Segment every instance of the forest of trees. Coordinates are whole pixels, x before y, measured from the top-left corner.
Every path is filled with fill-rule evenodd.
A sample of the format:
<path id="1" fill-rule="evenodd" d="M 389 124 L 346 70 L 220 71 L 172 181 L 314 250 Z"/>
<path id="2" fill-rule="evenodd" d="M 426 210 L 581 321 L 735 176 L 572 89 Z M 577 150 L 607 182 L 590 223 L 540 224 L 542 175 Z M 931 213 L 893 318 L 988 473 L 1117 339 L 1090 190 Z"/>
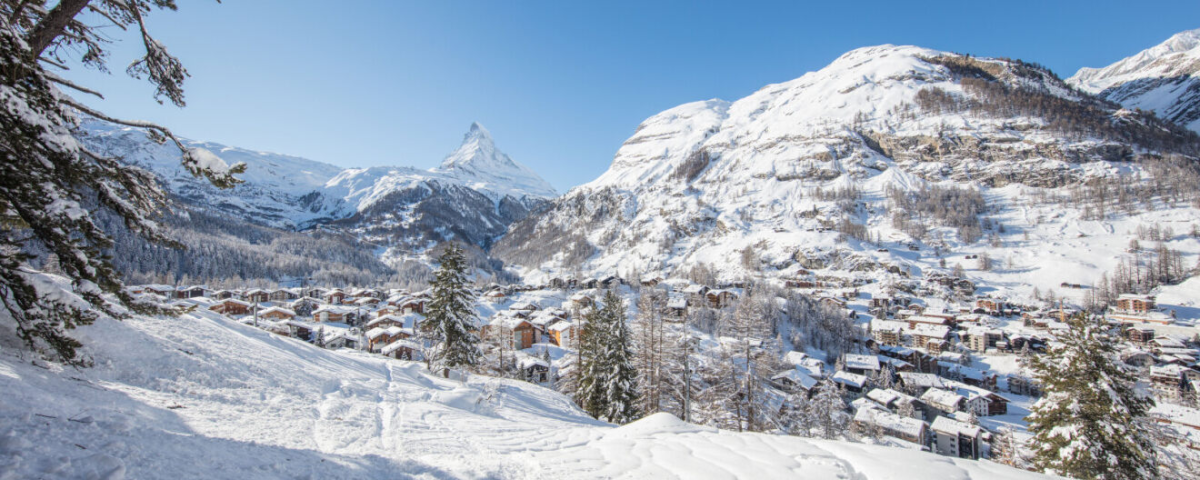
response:
<path id="1" fill-rule="evenodd" d="M 889 185 L 885 191 L 890 202 L 889 209 L 892 213 L 891 221 L 894 227 L 919 240 L 925 240 L 931 224 L 955 228 L 961 241 L 968 244 L 973 243 L 982 237 L 983 231 L 980 216 L 986 212 L 987 205 L 981 193 L 973 188 L 930 186 L 923 185 L 920 189 L 908 191 Z"/>

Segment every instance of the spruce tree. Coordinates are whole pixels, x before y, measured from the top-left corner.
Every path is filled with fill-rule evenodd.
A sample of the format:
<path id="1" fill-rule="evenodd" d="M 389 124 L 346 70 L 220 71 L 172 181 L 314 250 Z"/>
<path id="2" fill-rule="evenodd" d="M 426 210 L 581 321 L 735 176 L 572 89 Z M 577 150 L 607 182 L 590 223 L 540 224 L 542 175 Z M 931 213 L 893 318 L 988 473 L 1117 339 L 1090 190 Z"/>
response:
<path id="1" fill-rule="evenodd" d="M 604 415 L 609 422 L 621 424 L 628 423 L 640 417 L 636 403 L 638 396 L 637 371 L 634 362 L 634 354 L 632 350 L 632 340 L 626 319 L 623 301 L 610 289 L 604 297 L 603 317 L 607 332 L 601 354 L 604 375 L 602 379 L 604 391 Z"/>
<path id="2" fill-rule="evenodd" d="M 817 385 L 817 393 L 808 404 L 808 424 L 815 426 L 820 430 L 822 438 L 833 439 L 846 430 L 847 416 L 845 412 L 845 403 L 836 384 L 832 382 L 826 381 Z"/>
<path id="3" fill-rule="evenodd" d="M 422 328 L 428 332 L 436 343 L 433 358 L 433 362 L 443 369 L 443 375 L 448 377 L 450 369 L 469 368 L 476 366 L 482 354 L 479 345 L 479 337 L 474 331 L 476 327 L 475 296 L 467 286 L 463 251 L 453 243 L 449 243 L 438 259 L 439 266 L 431 286 L 433 292 Z"/>
<path id="4" fill-rule="evenodd" d="M 1153 403 L 1152 399 L 1139 395 L 1134 388 L 1134 377 L 1118 359 L 1114 340 L 1108 334 L 1102 320 L 1079 315 L 1068 320 L 1070 328 L 1058 337 L 1061 344 L 1042 357 L 1035 357 L 1032 362 L 1035 377 L 1042 386 L 1044 396 L 1032 407 L 1032 413 L 1026 418 L 1032 435 L 1033 463 L 1040 469 L 1079 479 L 1142 479 L 1159 477 L 1146 416 Z"/>
<path id="5" fill-rule="evenodd" d="M 168 129 L 145 122 L 120 121 L 84 105 L 59 87 L 75 93 L 100 96 L 97 92 L 63 78 L 50 68 L 71 57 L 89 67 L 106 70 L 106 44 L 112 41 L 102 22 L 139 32 L 146 55 L 129 65 L 127 72 L 136 78 L 146 78 L 157 87 L 155 98 L 167 97 L 175 106 L 184 106 L 182 83 L 187 74 L 181 63 L 147 32 L 143 17 L 158 8 L 175 10 L 174 0 L 64 0 L 47 9 L 46 2 L 0 1 L 0 87 L 5 101 L 0 102 L 0 231 L 0 305 L 15 324 L 15 332 L 30 347 L 58 360 L 78 365 L 77 349 L 82 345 L 66 331 L 102 317 L 125 318 L 132 311 L 149 313 L 165 311 L 149 303 L 139 302 L 125 290 L 105 251 L 113 247 L 113 239 L 98 227 L 93 217 L 99 210 L 115 215 L 128 230 L 153 241 L 178 246 L 167 238 L 154 218 L 168 202 L 152 173 L 88 150 L 76 137 L 79 113 L 146 131 L 155 141 L 171 140 L 181 150 L 183 166 L 194 175 L 207 177 L 217 187 L 229 187 L 240 182 L 233 175 L 244 171 L 245 165 L 228 166 L 212 153 L 186 147 Z M 57 256 L 59 272 L 71 281 L 65 289 L 37 275 L 35 251 Z M 86 8 L 100 14 L 100 23 L 75 18 Z"/>
<path id="6" fill-rule="evenodd" d="M 599 418 L 604 411 L 604 394 L 602 346 L 607 330 L 605 323 L 605 318 L 600 309 L 593 308 L 585 315 L 579 342 L 579 358 L 576 368 L 576 381 L 577 389 L 574 396 L 576 401 L 582 409 L 594 418 Z"/>

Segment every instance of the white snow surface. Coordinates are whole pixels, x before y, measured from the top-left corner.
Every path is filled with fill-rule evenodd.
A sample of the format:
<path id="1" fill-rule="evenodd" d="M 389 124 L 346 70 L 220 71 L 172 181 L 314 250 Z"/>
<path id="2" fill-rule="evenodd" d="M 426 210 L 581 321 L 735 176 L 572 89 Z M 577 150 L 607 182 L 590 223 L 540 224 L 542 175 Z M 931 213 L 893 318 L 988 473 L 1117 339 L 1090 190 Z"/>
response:
<path id="1" fill-rule="evenodd" d="M 528 383 L 475 376 L 465 382 L 426 375 L 423 365 L 350 351 L 328 351 L 202 312 L 171 319 L 140 317 L 121 322 L 106 320 L 78 330 L 96 367 L 74 370 L 21 359 L 17 349 L 0 349 L 0 478 L 190 479 L 195 478 L 501 478 L 834 478 L 885 479 L 900 478 L 1018 479 L 1038 476 L 985 461 L 972 461 L 895 448 L 764 434 L 741 434 L 686 424 L 664 413 L 618 428 L 588 418 L 564 396 Z"/>

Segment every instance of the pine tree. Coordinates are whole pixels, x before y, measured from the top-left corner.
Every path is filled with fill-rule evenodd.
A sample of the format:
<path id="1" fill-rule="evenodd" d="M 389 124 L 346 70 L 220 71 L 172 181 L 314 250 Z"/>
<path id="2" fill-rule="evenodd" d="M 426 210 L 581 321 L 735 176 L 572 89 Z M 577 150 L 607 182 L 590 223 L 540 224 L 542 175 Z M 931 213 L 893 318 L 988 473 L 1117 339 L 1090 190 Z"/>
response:
<path id="1" fill-rule="evenodd" d="M 471 368 L 477 365 L 482 354 L 479 347 L 480 339 L 474 331 L 476 327 L 475 297 L 467 285 L 466 269 L 462 249 L 450 242 L 438 259 L 439 267 L 432 285 L 432 298 L 427 309 L 422 328 L 431 333 L 437 344 L 433 360 L 443 371 L 443 375 L 448 377 L 450 369 Z"/>
<path id="2" fill-rule="evenodd" d="M 594 418 L 599 418 L 604 410 L 604 392 L 602 347 L 607 330 L 603 313 L 598 308 L 593 308 L 586 313 L 581 331 L 579 343 L 579 359 L 575 370 L 577 390 L 574 395 L 576 401 L 582 409 Z"/>
<path id="3" fill-rule="evenodd" d="M 1045 395 L 1032 408 L 1032 412 L 1026 419 L 1034 436 L 1032 443 L 1033 461 L 1037 468 L 1080 479 L 1140 479 L 1157 477 L 1156 459 L 1145 417 L 1154 401 L 1139 395 L 1134 388 L 1134 377 L 1118 359 L 1114 340 L 1108 336 L 1101 320 L 1079 315 L 1068 320 L 1070 328 L 1057 339 L 1062 343 L 1044 356 L 1033 358 L 1032 367 Z"/>
<path id="4" fill-rule="evenodd" d="M 623 302 L 611 289 L 605 294 L 603 308 L 607 332 L 601 358 L 606 376 L 602 378 L 604 389 L 604 415 L 609 422 L 623 424 L 635 420 L 640 416 L 636 403 L 638 396 L 637 371 L 634 365 L 634 354 L 631 348 L 632 340 L 626 319 Z"/>
<path id="5" fill-rule="evenodd" d="M 0 230 L 0 303 L 15 323 L 15 332 L 29 347 L 76 366 L 85 363 L 76 357 L 80 342 L 66 333 L 75 326 L 91 324 L 100 317 L 126 318 L 131 310 L 144 313 L 166 313 L 153 304 L 140 302 L 123 289 L 122 280 L 103 251 L 114 246 L 114 241 L 95 224 L 95 212 L 105 212 L 122 221 L 128 230 L 149 240 L 176 247 L 153 218 L 167 205 L 167 198 L 151 173 L 88 150 L 74 137 L 79 113 L 147 131 L 156 141 L 172 140 L 182 152 L 182 164 L 193 175 L 206 177 L 217 187 L 229 187 L 239 182 L 234 175 L 245 170 L 242 164 L 230 167 L 208 151 L 188 148 L 167 129 L 150 123 L 115 120 L 78 102 L 58 87 L 89 95 L 100 94 L 45 69 L 71 57 L 90 67 L 104 70 L 109 32 L 100 25 L 75 19 L 86 7 L 99 14 L 101 19 L 124 30 L 135 25 L 147 54 L 126 69 L 134 77 L 146 76 L 157 88 L 155 98 L 166 97 L 175 105 L 184 107 L 182 83 L 187 74 L 179 61 L 148 33 L 142 16 L 160 8 L 175 10 L 173 0 L 62 0 L 47 10 L 46 2 L 0 1 L 0 84 L 5 94 L 0 106 Z M 60 273 L 72 281 L 65 290 L 39 277 L 30 269 L 31 251 L 56 254 Z"/>

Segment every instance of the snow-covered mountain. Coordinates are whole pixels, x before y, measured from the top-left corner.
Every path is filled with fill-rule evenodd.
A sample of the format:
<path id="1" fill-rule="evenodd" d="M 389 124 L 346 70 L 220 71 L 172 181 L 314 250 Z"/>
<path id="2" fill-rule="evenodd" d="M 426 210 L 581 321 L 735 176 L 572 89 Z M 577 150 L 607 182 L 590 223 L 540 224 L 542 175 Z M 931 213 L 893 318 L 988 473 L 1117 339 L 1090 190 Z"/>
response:
<path id="1" fill-rule="evenodd" d="M 460 147 L 448 156 L 439 167 L 427 170 L 408 167 L 341 168 L 301 158 L 235 148 L 207 142 L 185 141 L 188 146 L 210 150 L 230 163 L 246 162 L 245 184 L 222 191 L 182 170 L 179 151 L 172 145 L 152 142 L 142 131 L 88 119 L 82 127 L 89 145 L 100 153 L 121 156 L 126 161 L 157 172 L 172 193 L 192 206 L 226 214 L 242 220 L 283 229 L 332 228 L 356 233 L 376 245 L 409 249 L 452 238 L 486 247 L 512 223 L 556 195 L 552 187 L 532 171 L 512 160 L 497 148 L 489 132 L 477 123 L 472 124 Z"/>
<path id="2" fill-rule="evenodd" d="M 986 461 L 972 461 L 908 449 L 770 434 L 738 433 L 684 423 L 663 413 L 620 427 L 593 420 L 562 395 L 533 383 L 473 375 L 467 382 L 428 374 L 423 364 L 349 350 L 327 350 L 245 325 L 201 309 L 175 318 L 134 317 L 120 322 L 107 319 L 73 330 L 87 346 L 84 352 L 95 364 L 93 368 L 71 369 L 34 360 L 6 341 L 0 344 L 0 478 L 206 479 L 211 478 L 264 479 L 295 478 L 346 479 L 434 478 L 557 479 L 622 478 L 749 478 L 885 479 L 890 478 L 1029 479 L 1045 477 Z"/>
<path id="3" fill-rule="evenodd" d="M 1129 108 L 1137 108 L 1153 111 L 1159 116 L 1200 132 L 1200 39 L 1200 29 L 1178 33 L 1162 43 L 1102 68 L 1083 68 L 1066 81 L 1082 90 L 1096 94 Z"/>
<path id="4" fill-rule="evenodd" d="M 1063 281 L 1087 283 L 1117 262 L 1119 247 L 1111 257 L 1097 256 L 1092 246 L 1128 243 L 1128 230 L 1115 231 L 1111 221 L 1118 216 L 1111 197 L 1097 205 L 1077 200 L 1068 209 L 1052 200 L 1066 194 L 1093 195 L 1080 185 L 1102 183 L 1114 193 L 1120 176 L 1128 195 L 1149 180 L 1197 179 L 1195 157 L 1200 147 L 1193 133 L 1150 116 L 1122 109 L 1073 89 L 1045 69 L 1015 60 L 976 58 L 914 47 L 885 45 L 851 50 L 824 68 L 788 82 L 768 86 L 735 102 L 712 100 L 681 105 L 648 118 L 619 149 L 608 172 L 560 197 L 548 211 L 517 223 L 492 251 L 499 258 L 525 267 L 524 274 L 535 279 L 551 275 L 631 273 L 652 276 L 683 275 L 701 264 L 714 268 L 726 282 L 760 274 L 796 278 L 811 270 L 840 275 L 883 271 L 915 276 L 939 270 L 939 255 L 953 262 L 969 253 L 990 252 L 997 260 L 1011 255 L 1031 285 L 1054 286 Z M 1089 268 L 1069 269 L 1036 258 L 1068 231 L 1079 231 L 1088 243 L 1063 248 L 1064 264 L 1074 259 Z M 1196 210 L 1173 204 L 1152 213 L 1185 219 L 1196 219 Z"/>

